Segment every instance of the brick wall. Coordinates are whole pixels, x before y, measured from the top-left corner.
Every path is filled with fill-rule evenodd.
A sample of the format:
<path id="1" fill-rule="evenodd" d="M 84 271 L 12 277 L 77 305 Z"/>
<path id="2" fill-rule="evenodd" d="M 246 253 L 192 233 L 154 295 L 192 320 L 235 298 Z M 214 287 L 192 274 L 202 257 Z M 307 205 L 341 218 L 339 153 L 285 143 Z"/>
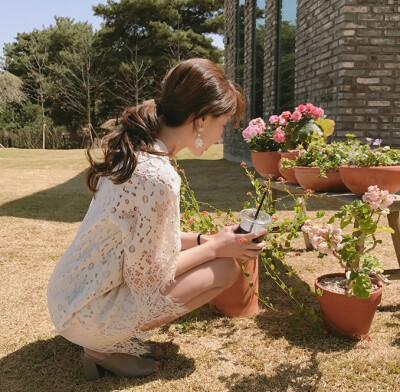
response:
<path id="1" fill-rule="evenodd" d="M 335 135 L 339 139 L 349 132 L 355 134 L 360 138 L 377 137 L 384 139 L 384 144 L 400 146 L 400 5 L 398 0 L 298 0 L 296 51 L 296 104 L 309 101 L 326 109 L 326 113 L 336 121 Z"/>
<path id="2" fill-rule="evenodd" d="M 299 0 L 297 10 L 296 58 L 295 65 L 295 104 L 310 102 L 318 106 L 323 107 L 327 115 L 332 118 L 337 114 L 336 110 L 338 102 L 338 92 L 340 88 L 338 85 L 339 61 L 343 47 L 340 43 L 341 33 L 341 23 L 343 19 L 341 8 L 347 0 Z"/>

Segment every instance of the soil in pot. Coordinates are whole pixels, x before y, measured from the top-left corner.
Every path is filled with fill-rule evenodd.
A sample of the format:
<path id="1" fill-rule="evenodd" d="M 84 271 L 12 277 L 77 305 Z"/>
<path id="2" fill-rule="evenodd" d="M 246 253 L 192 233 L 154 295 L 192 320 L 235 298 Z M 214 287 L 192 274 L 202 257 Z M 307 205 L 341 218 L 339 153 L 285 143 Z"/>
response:
<path id="1" fill-rule="evenodd" d="M 382 190 L 386 190 L 390 193 L 395 193 L 400 190 L 400 166 L 386 166 L 366 167 L 342 166 L 340 169 L 340 174 L 344 183 L 350 190 L 352 192 L 358 196 L 362 196 L 367 191 L 369 186 L 376 185 Z"/>
<path id="2" fill-rule="evenodd" d="M 342 180 L 338 169 L 327 170 L 326 172 L 327 178 L 322 178 L 318 176 L 320 172 L 318 167 L 303 167 L 295 166 L 294 169 L 296 178 L 301 186 L 305 189 L 310 189 L 314 191 L 321 192 L 343 192 L 348 190 Z"/>
<path id="3" fill-rule="evenodd" d="M 374 291 L 368 299 L 361 299 L 354 296 L 347 296 L 341 293 L 329 290 L 318 282 L 333 278 L 336 282 L 338 277 L 345 279 L 344 274 L 330 274 L 319 277 L 315 282 L 315 290 L 320 289 L 323 295 L 316 295 L 320 306 L 324 323 L 327 329 L 336 335 L 355 339 L 359 339 L 368 334 L 371 325 L 378 305 L 381 301 L 382 291 L 382 285 L 377 281 L 372 279 L 373 284 L 379 287 L 378 290 Z"/>

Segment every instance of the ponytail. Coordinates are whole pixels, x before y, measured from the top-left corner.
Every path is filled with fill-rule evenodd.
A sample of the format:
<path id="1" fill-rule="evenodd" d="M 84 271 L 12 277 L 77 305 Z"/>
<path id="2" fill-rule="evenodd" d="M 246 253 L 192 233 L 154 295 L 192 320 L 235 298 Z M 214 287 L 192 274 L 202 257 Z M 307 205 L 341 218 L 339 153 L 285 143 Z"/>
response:
<path id="1" fill-rule="evenodd" d="M 124 111 L 122 117 L 122 127 L 118 130 L 113 132 L 104 138 L 102 142 L 102 149 L 104 157 L 103 161 L 97 162 L 93 159 L 90 148 L 86 151 L 90 166 L 87 172 L 86 179 L 86 184 L 90 191 L 95 194 L 97 190 L 97 185 L 100 177 L 107 177 L 116 184 L 120 184 L 126 182 L 131 176 L 137 165 L 137 151 L 143 151 L 159 155 L 169 155 L 163 152 L 155 151 L 153 147 L 160 129 L 160 120 L 158 114 L 157 106 L 152 101 L 151 105 L 148 101 L 143 104 L 136 107 L 129 108 Z"/>

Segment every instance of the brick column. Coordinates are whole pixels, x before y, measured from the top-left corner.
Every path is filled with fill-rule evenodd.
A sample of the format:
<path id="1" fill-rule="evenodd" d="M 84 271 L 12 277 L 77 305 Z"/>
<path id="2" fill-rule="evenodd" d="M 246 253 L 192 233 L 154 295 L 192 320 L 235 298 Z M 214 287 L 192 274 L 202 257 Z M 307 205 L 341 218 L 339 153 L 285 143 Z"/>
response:
<path id="1" fill-rule="evenodd" d="M 227 74 L 230 79 L 235 80 L 236 77 L 237 27 L 238 0 L 225 0 L 225 69 Z M 251 83 L 252 55 L 252 0 L 246 0 L 244 10 L 244 19 L 245 23 L 244 30 L 244 62 L 245 66 L 243 76 L 243 83 L 244 95 L 246 106 L 244 115 L 243 126 L 249 121 L 250 113 Z M 223 136 L 224 150 L 224 158 L 233 161 L 240 162 L 245 161 L 248 165 L 252 165 L 249 148 L 242 136 L 243 127 L 239 127 L 238 129 L 225 131 Z"/>
<path id="2" fill-rule="evenodd" d="M 263 98 L 264 114 L 264 118 L 268 119 L 270 115 L 275 114 L 276 98 L 276 85 L 277 63 L 277 52 L 278 38 L 277 34 L 278 14 L 279 12 L 277 0 L 266 0 L 265 9 L 265 25 L 264 48 L 264 80 L 263 84 L 264 90 Z"/>

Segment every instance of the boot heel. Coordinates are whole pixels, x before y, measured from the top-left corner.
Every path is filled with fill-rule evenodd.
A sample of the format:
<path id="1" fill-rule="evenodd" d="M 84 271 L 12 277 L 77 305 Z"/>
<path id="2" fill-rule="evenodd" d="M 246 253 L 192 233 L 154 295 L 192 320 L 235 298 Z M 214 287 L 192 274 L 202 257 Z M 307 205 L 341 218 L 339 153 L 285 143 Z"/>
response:
<path id="1" fill-rule="evenodd" d="M 82 358 L 84 373 L 86 381 L 91 381 L 98 380 L 100 377 L 100 373 L 98 368 L 96 364 L 93 359 L 87 357 L 87 356 L 83 355 Z"/>

